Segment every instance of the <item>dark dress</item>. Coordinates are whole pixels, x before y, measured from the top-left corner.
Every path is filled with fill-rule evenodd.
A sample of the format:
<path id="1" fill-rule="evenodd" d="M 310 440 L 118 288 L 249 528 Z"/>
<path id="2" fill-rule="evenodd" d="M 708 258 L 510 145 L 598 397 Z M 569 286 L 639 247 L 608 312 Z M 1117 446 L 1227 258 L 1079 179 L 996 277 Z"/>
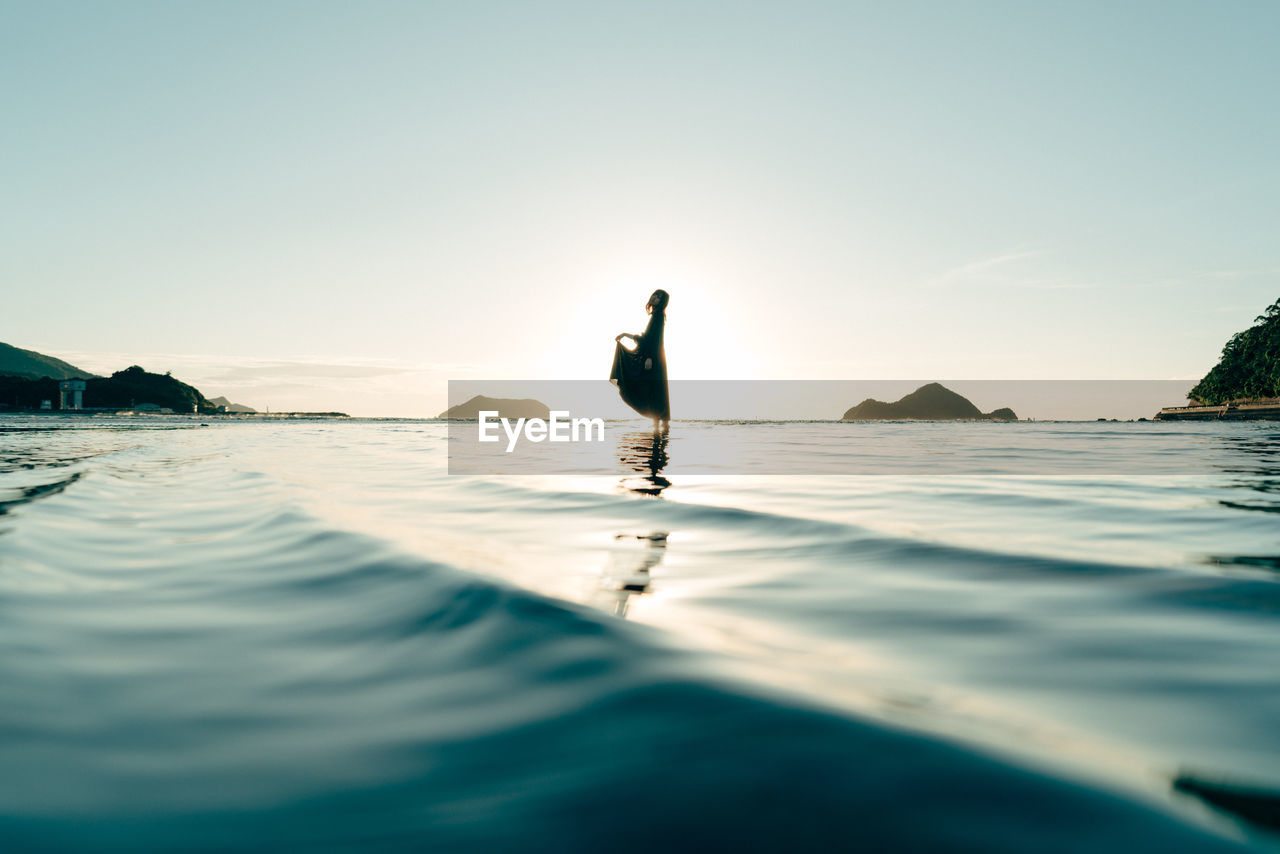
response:
<path id="1" fill-rule="evenodd" d="M 617 384 L 622 399 L 639 414 L 662 421 L 670 420 L 666 359 L 663 338 L 665 311 L 656 307 L 644 332 L 639 338 L 634 351 L 628 350 L 617 341 L 610 380 Z"/>

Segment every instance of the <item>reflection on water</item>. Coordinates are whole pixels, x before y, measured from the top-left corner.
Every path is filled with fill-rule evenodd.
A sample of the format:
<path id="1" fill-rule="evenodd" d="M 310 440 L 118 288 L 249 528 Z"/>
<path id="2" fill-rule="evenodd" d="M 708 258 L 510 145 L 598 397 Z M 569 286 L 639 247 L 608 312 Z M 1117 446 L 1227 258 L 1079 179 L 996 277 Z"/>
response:
<path id="1" fill-rule="evenodd" d="M 667 431 L 637 431 L 620 436 L 618 447 L 618 461 L 623 469 L 639 473 L 640 477 L 624 477 L 618 485 L 627 490 L 642 495 L 659 496 L 672 483 L 660 474 L 670 462 L 667 452 L 668 436 Z"/>
<path id="2" fill-rule="evenodd" d="M 652 531 L 645 534 L 615 533 L 615 540 L 621 542 L 640 540 L 644 545 L 638 550 L 632 547 L 612 551 L 600 580 L 600 592 L 616 616 L 626 618 L 632 597 L 646 594 L 652 591 L 651 571 L 665 558 L 668 536 L 668 531 Z M 637 475 L 623 477 L 618 484 L 621 489 L 638 495 L 659 497 L 672 483 L 661 474 L 670 461 L 667 453 L 668 435 L 667 430 L 640 430 L 620 436 L 617 455 L 620 467 Z"/>
<path id="3" fill-rule="evenodd" d="M 1198 797 L 1206 802 L 1235 815 L 1257 826 L 1280 832 L 1280 794 L 1265 789 L 1234 785 L 1200 779 L 1184 774 L 1175 778 L 1172 783 L 1174 790 Z"/>
<path id="4" fill-rule="evenodd" d="M 1280 570 L 1280 556 L 1276 555 L 1208 555 L 1205 560 L 1207 564 L 1226 567 L 1251 567 L 1272 570 Z"/>
<path id="5" fill-rule="evenodd" d="M 1256 500 L 1245 501 L 1237 499 L 1220 499 L 1219 503 L 1223 506 L 1233 509 L 1273 513 L 1280 512 L 1280 479 L 1272 477 L 1258 477 L 1233 480 L 1228 486 L 1234 490 L 1248 490 L 1262 495 Z M 1271 469 L 1268 473 L 1273 473 L 1275 469 Z"/>
<path id="6" fill-rule="evenodd" d="M 60 493 L 81 477 L 81 473 L 76 473 L 63 480 L 12 490 L 0 489 L 0 515 L 5 515 L 17 506 Z"/>
<path id="7" fill-rule="evenodd" d="M 1225 452 L 1223 470 L 1233 474 L 1257 475 L 1264 477 L 1273 476 L 1280 472 L 1280 433 L 1252 433 L 1244 435 L 1224 435 L 1215 437 L 1218 447 Z M 1272 489 L 1262 491 L 1275 491 L 1275 481 L 1271 480 Z"/>
<path id="8" fill-rule="evenodd" d="M 614 535 L 617 541 L 639 540 L 643 544 L 639 550 L 632 548 L 611 552 L 608 563 L 602 573 L 600 582 L 601 596 L 612 608 L 613 613 L 617 616 L 626 618 L 632 597 L 643 595 L 652 591 L 651 571 L 661 563 L 665 557 L 668 535 L 666 531 L 654 531 L 649 533 L 636 535 L 621 533 Z"/>

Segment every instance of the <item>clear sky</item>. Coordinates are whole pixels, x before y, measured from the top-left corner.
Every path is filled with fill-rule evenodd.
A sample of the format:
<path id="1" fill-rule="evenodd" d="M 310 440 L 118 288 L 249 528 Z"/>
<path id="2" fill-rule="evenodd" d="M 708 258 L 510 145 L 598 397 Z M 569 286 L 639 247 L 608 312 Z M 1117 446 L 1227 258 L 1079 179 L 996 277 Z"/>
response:
<path id="1" fill-rule="evenodd" d="M 615 333 L 643 328 L 643 303 L 655 285 L 671 290 L 667 346 L 672 378 L 1199 378 L 1229 338 L 1280 294 L 1280 4 L 1268 2 L 580 2 L 0 2 L 0 339 L 104 372 L 136 362 L 262 409 L 342 409 L 358 414 L 435 415 L 450 378 L 576 379 L 607 375 Z"/>

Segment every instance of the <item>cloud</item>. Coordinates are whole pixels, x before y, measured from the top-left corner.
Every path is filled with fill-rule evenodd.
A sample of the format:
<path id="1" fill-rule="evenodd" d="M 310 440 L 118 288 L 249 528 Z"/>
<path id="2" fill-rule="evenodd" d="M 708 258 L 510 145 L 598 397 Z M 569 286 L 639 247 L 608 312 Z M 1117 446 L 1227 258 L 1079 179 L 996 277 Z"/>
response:
<path id="1" fill-rule="evenodd" d="M 1280 274 L 1280 267 L 1259 267 L 1257 268 L 1210 270 L 1200 271 L 1192 275 L 1192 279 L 1221 281 L 1242 280 L 1248 280 L 1273 277 Z"/>
<path id="2" fill-rule="evenodd" d="M 948 270 L 926 283 L 931 287 L 946 287 L 962 285 L 989 285 L 1038 290 L 1069 290 L 1090 289 L 1098 287 L 1097 283 L 1079 280 L 1065 276 L 1029 275 L 1025 272 L 1019 273 L 1010 272 L 1007 267 L 1020 268 L 1018 262 L 1042 255 L 1041 251 L 1027 250 L 1008 252 L 964 264 Z"/>
<path id="3" fill-rule="evenodd" d="M 1023 288 L 1045 290 L 1090 289 L 1100 287 L 1096 283 L 1076 281 L 1065 279 L 1057 279 L 1045 278 L 1043 279 L 1023 279 L 1011 283 Z"/>
<path id="4" fill-rule="evenodd" d="M 995 269 L 1040 254 L 1034 250 L 1010 252 L 971 262 L 950 269 L 929 281 L 930 286 L 939 287 L 990 279 L 989 272 Z"/>

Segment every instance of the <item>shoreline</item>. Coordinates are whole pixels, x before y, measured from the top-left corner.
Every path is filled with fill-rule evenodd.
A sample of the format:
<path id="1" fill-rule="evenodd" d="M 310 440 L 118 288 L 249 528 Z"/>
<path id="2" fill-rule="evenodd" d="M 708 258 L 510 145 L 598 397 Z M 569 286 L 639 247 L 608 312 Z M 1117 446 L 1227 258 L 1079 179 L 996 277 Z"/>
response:
<path id="1" fill-rule="evenodd" d="M 0 409 L 0 416 L 11 415 L 50 417 L 180 417 L 196 419 L 216 418 L 249 419 L 327 418 L 338 419 L 346 419 L 353 418 L 349 414 L 341 412 L 282 412 L 260 413 L 231 413 L 227 412 L 203 413 L 164 411 L 146 411 L 105 409 L 57 410 Z"/>
<path id="2" fill-rule="evenodd" d="M 1155 416 L 1156 420 L 1165 421 L 1192 421 L 1225 420 L 1239 421 L 1280 420 L 1280 401 L 1231 403 L 1214 406 L 1187 406 L 1162 408 Z"/>

